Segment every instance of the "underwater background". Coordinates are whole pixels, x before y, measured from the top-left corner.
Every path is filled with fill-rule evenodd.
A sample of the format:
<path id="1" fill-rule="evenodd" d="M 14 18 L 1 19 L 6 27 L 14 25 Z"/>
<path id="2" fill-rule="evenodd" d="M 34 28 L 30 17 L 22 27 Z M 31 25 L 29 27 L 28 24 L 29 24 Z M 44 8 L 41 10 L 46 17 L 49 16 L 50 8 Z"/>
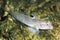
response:
<path id="1" fill-rule="evenodd" d="M 0 40 L 60 40 L 60 0 L 5 0 L 5 1 L 3 0 L 0 1 Z M 12 19 L 12 17 L 9 15 L 9 12 L 11 7 L 13 10 L 16 10 L 16 11 L 22 11 L 22 12 L 26 12 L 27 15 L 33 14 L 34 16 L 36 16 L 37 19 L 39 19 L 39 20 L 42 19 L 42 20 L 50 20 L 52 22 L 52 25 L 53 25 L 53 30 L 40 30 L 40 33 L 38 35 L 32 35 L 33 33 L 29 32 L 29 30 L 27 29 L 27 26 L 22 23 L 19 22 L 18 21 Z M 1 9 L 5 11 L 1 11 Z M 1 4 L 1 3 L 4 3 L 4 4 Z M 4 17 L 2 17 L 3 15 Z M 4 3 L 4 2 L 6 2 Z M 5 4 L 5 3 L 7 3 Z M 3 5 L 1 6 L 1 5 Z M 4 13 L 4 14 L 3 14 Z"/>

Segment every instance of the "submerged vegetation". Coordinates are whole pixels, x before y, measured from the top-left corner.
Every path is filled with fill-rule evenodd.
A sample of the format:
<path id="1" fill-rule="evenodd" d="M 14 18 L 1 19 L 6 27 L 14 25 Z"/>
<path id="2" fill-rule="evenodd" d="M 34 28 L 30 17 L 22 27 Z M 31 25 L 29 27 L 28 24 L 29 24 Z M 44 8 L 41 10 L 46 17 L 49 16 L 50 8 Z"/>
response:
<path id="1" fill-rule="evenodd" d="M 3 9 L 4 11 L 2 11 L 0 10 L 0 40 L 60 40 L 60 1 L 59 0 L 6 0 L 6 4 L 1 4 L 4 5 L 5 7 L 3 7 L 0 5 L 1 6 L 0 9 Z M 33 33 L 29 32 L 29 30 L 27 29 L 27 26 L 15 20 L 12 19 L 11 15 L 9 15 L 10 8 L 13 8 L 11 10 L 13 9 L 13 10 L 16 10 L 16 11 L 22 11 L 22 12 L 26 12 L 27 15 L 33 14 L 34 16 L 36 16 L 37 19 L 39 19 L 39 20 L 50 20 L 52 22 L 52 25 L 53 25 L 53 30 L 40 30 L 40 33 L 38 35 L 34 35 L 32 36 Z M 4 0 L 1 1 L 5 2 Z M 2 16 L 4 16 L 3 18 Z M 2 8 L 1 7 L 2 7 Z M 5 13 L 5 14 L 4 14 Z M 1 15 L 2 15 L 2 16 Z M 2 20 L 3 19 L 3 20 Z"/>

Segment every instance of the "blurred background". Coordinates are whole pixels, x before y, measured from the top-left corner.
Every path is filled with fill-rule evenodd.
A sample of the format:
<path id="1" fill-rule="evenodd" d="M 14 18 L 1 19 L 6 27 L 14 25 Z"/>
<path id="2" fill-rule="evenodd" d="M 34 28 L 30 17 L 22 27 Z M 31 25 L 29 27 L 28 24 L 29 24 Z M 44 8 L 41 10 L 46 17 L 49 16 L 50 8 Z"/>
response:
<path id="1" fill-rule="evenodd" d="M 60 0 L 0 0 L 0 40 L 60 40 Z M 11 16 L 10 14 L 9 16 L 9 11 L 12 10 L 9 8 L 12 8 L 14 10 L 19 11 L 26 12 L 27 15 L 34 14 L 32 15 L 36 16 L 36 18 L 40 20 L 40 19 L 45 20 L 50 20 L 51 21 L 53 26 L 53 30 L 40 30 L 40 33 L 37 35 L 31 35 L 34 33 L 29 32 L 29 29 L 28 31 L 27 26 L 17 21 L 14 21 Z"/>

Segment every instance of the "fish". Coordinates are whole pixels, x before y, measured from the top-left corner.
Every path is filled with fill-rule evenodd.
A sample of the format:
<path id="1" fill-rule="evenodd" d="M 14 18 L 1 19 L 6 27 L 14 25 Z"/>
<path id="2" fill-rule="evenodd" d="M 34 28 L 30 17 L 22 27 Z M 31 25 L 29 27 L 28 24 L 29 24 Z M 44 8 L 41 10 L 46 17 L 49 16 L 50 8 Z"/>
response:
<path id="1" fill-rule="evenodd" d="M 30 32 L 36 33 L 40 33 L 39 32 L 40 29 L 45 30 L 52 30 L 53 28 L 52 22 L 48 20 L 39 20 L 34 17 L 36 16 L 30 16 L 25 14 L 27 13 L 23 12 L 20 12 L 14 11 L 10 11 L 10 15 L 12 15 L 12 17 L 16 19 L 18 21 L 19 21 L 28 26 L 27 28 L 28 28 Z"/>

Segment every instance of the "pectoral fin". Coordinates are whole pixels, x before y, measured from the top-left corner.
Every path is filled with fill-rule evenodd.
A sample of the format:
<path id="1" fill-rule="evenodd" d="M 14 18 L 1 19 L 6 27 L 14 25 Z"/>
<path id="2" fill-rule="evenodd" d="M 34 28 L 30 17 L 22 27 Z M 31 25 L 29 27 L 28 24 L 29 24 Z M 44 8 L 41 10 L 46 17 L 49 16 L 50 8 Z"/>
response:
<path id="1" fill-rule="evenodd" d="M 39 32 L 39 29 L 35 29 L 35 28 L 28 27 L 29 32 L 32 33 L 34 34 L 32 35 L 37 34 L 39 34 L 40 30 Z"/>

